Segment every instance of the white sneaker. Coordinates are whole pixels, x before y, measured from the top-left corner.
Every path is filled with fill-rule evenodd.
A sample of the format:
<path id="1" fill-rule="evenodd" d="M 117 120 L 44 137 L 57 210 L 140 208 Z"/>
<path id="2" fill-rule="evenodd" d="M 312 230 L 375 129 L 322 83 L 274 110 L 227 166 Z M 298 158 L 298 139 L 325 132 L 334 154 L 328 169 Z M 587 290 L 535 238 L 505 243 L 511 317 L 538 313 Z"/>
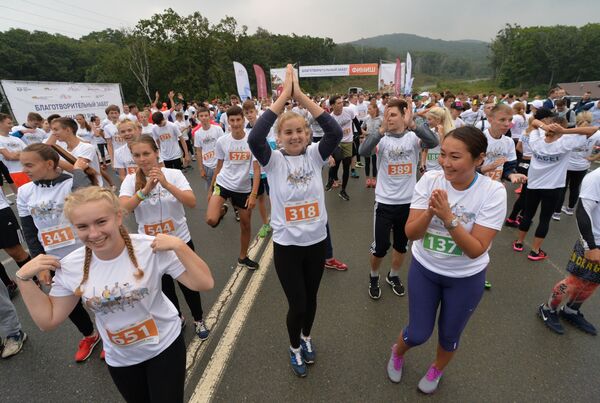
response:
<path id="1" fill-rule="evenodd" d="M 14 337 L 12 336 L 8 336 L 5 341 L 4 348 L 1 356 L 3 359 L 8 358 L 19 353 L 22 349 L 23 345 L 27 338 L 27 334 L 21 330 L 18 335 L 18 336 Z"/>
<path id="2" fill-rule="evenodd" d="M 561 211 L 567 215 L 572 216 L 574 213 L 574 208 L 570 208 L 565 206 L 562 206 Z"/>
<path id="3" fill-rule="evenodd" d="M 553 213 L 552 215 L 552 219 L 556 221 L 560 221 L 561 217 L 561 214 L 559 213 Z"/>

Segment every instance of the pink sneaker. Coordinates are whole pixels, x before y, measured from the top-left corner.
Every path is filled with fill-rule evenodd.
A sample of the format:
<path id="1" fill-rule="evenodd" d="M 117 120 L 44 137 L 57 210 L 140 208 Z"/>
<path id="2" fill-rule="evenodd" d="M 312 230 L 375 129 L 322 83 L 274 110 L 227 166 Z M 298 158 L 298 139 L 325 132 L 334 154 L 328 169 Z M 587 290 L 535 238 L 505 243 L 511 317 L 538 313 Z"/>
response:
<path id="1" fill-rule="evenodd" d="M 437 389 L 440 380 L 443 374 L 443 371 L 438 369 L 432 364 L 424 377 L 419 381 L 418 387 L 420 391 L 426 394 L 430 394 L 434 393 Z"/>
<path id="2" fill-rule="evenodd" d="M 324 267 L 328 269 L 334 269 L 340 271 L 344 271 L 348 270 L 348 266 L 345 264 L 335 259 L 336 258 L 326 259 Z"/>

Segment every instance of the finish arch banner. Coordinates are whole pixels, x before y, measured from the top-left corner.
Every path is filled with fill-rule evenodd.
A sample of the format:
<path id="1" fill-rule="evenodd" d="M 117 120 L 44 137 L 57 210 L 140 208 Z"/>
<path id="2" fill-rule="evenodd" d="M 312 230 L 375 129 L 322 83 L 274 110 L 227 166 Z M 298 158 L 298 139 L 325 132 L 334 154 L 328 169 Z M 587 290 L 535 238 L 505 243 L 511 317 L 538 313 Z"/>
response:
<path id="1" fill-rule="evenodd" d="M 120 84 L 112 83 L 83 83 L 0 80 L 3 94 L 10 107 L 15 118 L 19 124 L 26 123 L 27 113 L 36 112 L 45 118 L 52 114 L 58 114 L 62 116 L 73 117 L 77 114 L 82 114 L 88 119 L 93 115 L 105 118 L 105 108 L 113 103 L 122 109 L 123 104 Z"/>
<path id="2" fill-rule="evenodd" d="M 332 65 L 299 66 L 299 78 L 316 77 L 332 77 L 355 76 L 377 76 L 379 72 L 379 66 L 376 62 L 372 64 L 354 64 Z"/>

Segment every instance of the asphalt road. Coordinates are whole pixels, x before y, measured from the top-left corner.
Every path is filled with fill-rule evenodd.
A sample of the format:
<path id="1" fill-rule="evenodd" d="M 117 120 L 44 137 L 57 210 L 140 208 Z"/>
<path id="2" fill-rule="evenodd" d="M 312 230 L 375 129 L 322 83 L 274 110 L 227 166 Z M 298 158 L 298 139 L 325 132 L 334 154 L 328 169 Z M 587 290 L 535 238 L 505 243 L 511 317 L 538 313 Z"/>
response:
<path id="1" fill-rule="evenodd" d="M 434 358 L 437 340 L 435 331 L 428 343 L 407 353 L 403 381 L 397 385 L 388 381 L 385 369 L 391 345 L 408 319 L 408 297 L 396 297 L 387 285 L 383 283 L 382 298 L 375 302 L 368 297 L 369 249 L 372 238 L 373 190 L 364 188 L 364 179 L 351 180 L 348 190 L 350 202 L 342 201 L 333 190 L 326 195 L 335 256 L 351 266 L 348 272 L 326 271 L 320 288 L 318 312 L 312 335 L 318 352 L 317 361 L 303 380 L 291 373 L 287 356 L 288 341 L 285 327 L 286 301 L 272 265 L 272 249 L 268 240 L 256 243 L 251 254 L 264 264 L 253 274 L 235 267 L 238 250 L 239 229 L 231 213 L 216 230 L 204 224 L 206 192 L 196 169 L 186 174 L 197 194 L 199 207 L 187 211 L 188 223 L 198 252 L 210 264 L 216 283 L 215 289 L 202 295 L 205 317 L 213 329 L 211 337 L 201 344 L 197 341 L 190 326 L 184 331 L 188 347 L 188 373 L 185 395 L 195 401 L 322 401 L 349 402 L 373 400 L 380 401 L 418 401 L 428 399 L 443 401 L 594 401 L 598 399 L 598 389 L 591 375 L 600 371 L 600 352 L 598 338 L 584 334 L 565 323 L 567 334 L 560 336 L 551 333 L 536 316 L 537 306 L 546 300 L 554 284 L 564 276 L 564 267 L 577 235 L 574 217 L 564 217 L 559 223 L 553 221 L 544 248 L 550 256 L 548 260 L 534 263 L 527 260 L 526 252 L 516 253 L 510 248 L 517 230 L 504 228 L 494 242 L 487 278 L 494 286 L 486 294 L 464 332 L 457 355 L 445 372 L 438 392 L 431 398 L 418 393 L 416 385 Z M 86 363 L 75 364 L 73 357 L 80 335 L 72 324 L 66 323 L 53 332 L 42 333 L 35 326 L 18 296 L 14 301 L 29 339 L 20 355 L 0 362 L 0 401 L 99 402 L 123 401 L 111 381 L 98 348 Z M 584 306 L 583 312 L 592 323 L 600 324 L 599 299 L 594 295 Z M 259 229 L 258 211 L 253 216 L 253 233 Z M 11 275 L 17 268 L 11 261 L 6 266 Z M 185 314 L 191 321 L 191 316 L 180 295 Z M 403 267 L 402 280 L 406 280 L 407 259 Z M 509 188 L 509 205 L 515 199 Z M 384 261 L 382 272 L 390 265 Z"/>

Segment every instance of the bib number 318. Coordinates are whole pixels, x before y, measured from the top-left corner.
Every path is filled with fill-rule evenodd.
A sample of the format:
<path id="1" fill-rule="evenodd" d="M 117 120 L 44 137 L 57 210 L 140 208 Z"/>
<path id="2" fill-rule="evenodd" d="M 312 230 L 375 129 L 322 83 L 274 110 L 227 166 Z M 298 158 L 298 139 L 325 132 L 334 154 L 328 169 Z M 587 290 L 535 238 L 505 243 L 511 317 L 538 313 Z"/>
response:
<path id="1" fill-rule="evenodd" d="M 286 223 L 291 224 L 296 224 L 296 223 L 313 221 L 319 218 L 320 214 L 318 201 L 314 201 L 295 205 L 291 205 L 285 206 L 285 215 Z"/>

